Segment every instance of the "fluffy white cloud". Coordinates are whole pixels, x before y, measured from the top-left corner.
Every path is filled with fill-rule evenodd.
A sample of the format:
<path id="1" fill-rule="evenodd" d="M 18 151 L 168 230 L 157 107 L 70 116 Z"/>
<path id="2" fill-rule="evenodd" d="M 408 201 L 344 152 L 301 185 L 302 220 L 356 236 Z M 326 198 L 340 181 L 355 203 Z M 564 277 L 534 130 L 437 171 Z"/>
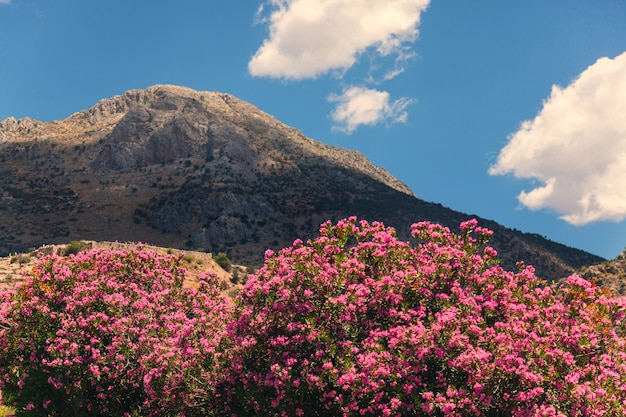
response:
<path id="1" fill-rule="evenodd" d="M 335 109 L 331 114 L 331 118 L 336 124 L 334 129 L 350 134 L 361 125 L 374 125 L 383 121 L 394 123 L 400 122 L 405 124 L 407 117 L 406 108 L 415 101 L 404 97 L 390 103 L 390 97 L 388 92 L 375 90 L 357 86 L 352 86 L 343 90 L 341 95 L 332 95 L 328 97 L 329 101 L 338 103 Z"/>
<path id="2" fill-rule="evenodd" d="M 528 192 L 522 191 L 518 197 L 521 203 L 531 209 L 551 208 L 561 214 L 561 218 L 574 225 L 583 225 L 594 221 L 605 220 L 620 221 L 626 218 L 626 52 L 613 59 L 602 58 L 581 73 L 578 78 L 565 88 L 553 86 L 550 97 L 544 102 L 542 111 L 531 121 L 524 121 L 517 132 L 510 136 L 509 142 L 501 151 L 496 162 L 488 172 L 493 175 L 511 173 L 520 178 L 534 178 L 541 181 L 542 185 Z"/>
<path id="3" fill-rule="evenodd" d="M 11 0 L 0 0 L 0 4 L 7 4 L 5 5 L 11 4 Z"/>
<path id="4" fill-rule="evenodd" d="M 268 0 L 266 4 L 270 6 L 271 12 L 265 21 L 269 23 L 270 34 L 249 62 L 249 71 L 254 76 L 263 76 L 296 80 L 315 77 L 333 70 L 344 71 L 348 69 L 356 62 L 359 55 L 370 47 L 381 56 L 387 56 L 395 54 L 400 61 L 412 55 L 405 45 L 417 39 L 421 13 L 427 8 L 430 0 Z M 261 7 L 259 11 L 263 13 L 265 8 Z M 394 69 L 389 75 L 400 70 Z"/>

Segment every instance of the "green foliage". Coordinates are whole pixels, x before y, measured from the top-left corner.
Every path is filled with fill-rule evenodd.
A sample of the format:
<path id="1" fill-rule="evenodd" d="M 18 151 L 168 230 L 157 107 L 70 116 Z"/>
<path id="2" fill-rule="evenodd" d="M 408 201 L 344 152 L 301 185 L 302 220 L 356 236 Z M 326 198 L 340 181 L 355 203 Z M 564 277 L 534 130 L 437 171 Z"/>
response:
<path id="1" fill-rule="evenodd" d="M 232 268 L 232 263 L 226 253 L 222 252 L 219 252 L 214 258 L 214 259 L 218 265 L 224 269 L 225 271 L 230 272 Z"/>
<path id="2" fill-rule="evenodd" d="M 233 273 L 231 278 L 231 282 L 234 284 L 238 284 L 240 281 L 240 277 L 239 270 L 237 269 L 235 269 Z"/>
<path id="3" fill-rule="evenodd" d="M 63 252 L 63 256 L 68 256 L 72 254 L 76 254 L 80 252 L 86 248 L 86 243 L 81 241 L 71 241 L 65 248 Z"/>

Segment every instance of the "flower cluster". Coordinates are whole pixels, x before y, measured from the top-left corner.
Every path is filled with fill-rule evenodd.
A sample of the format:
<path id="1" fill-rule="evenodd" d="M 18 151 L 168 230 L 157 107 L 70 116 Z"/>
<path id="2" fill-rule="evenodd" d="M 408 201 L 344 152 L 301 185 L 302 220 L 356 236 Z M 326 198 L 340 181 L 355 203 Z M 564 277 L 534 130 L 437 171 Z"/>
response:
<path id="1" fill-rule="evenodd" d="M 140 247 L 131 251 L 87 251 L 68 258 L 50 257 L 41 260 L 20 287 L 0 293 L 0 386 L 7 402 L 15 404 L 20 414 L 32 416 L 282 416 L 591 417 L 626 415 L 626 299 L 613 297 L 576 275 L 559 286 L 537 279 L 532 268 L 520 264 L 517 273 L 499 267 L 496 250 L 486 245 L 492 233 L 472 220 L 461 224 L 459 235 L 442 226 L 424 222 L 413 225 L 411 242 L 399 240 L 392 228 L 351 218 L 321 225 L 320 236 L 305 243 L 299 240 L 277 253 L 267 251 L 265 265 L 249 278 L 234 303 L 223 298 L 217 278 L 205 274 L 196 290 L 183 285 L 186 273 L 175 257 L 157 255 Z"/>
<path id="2" fill-rule="evenodd" d="M 265 266 L 249 279 L 239 298 L 236 319 L 230 330 L 233 345 L 228 355 L 231 371 L 224 385 L 230 396 L 231 411 L 243 415 L 301 416 L 504 416 L 527 417 L 554 416 L 626 416 L 626 360 L 624 316 L 625 299 L 611 298 L 581 278 L 572 276 L 562 288 L 548 285 L 535 276 L 531 267 L 520 266 L 519 273 L 507 272 L 497 265 L 495 249 L 484 245 L 492 232 L 477 226 L 474 220 L 462 223 L 460 236 L 446 228 L 425 222 L 413 225 L 414 244 L 397 240 L 392 228 L 352 218 L 322 225 L 320 237 L 305 244 L 299 241 L 277 253 L 267 252 Z"/>
<path id="3" fill-rule="evenodd" d="M 171 255 L 162 256 L 139 247 L 130 251 L 87 251 L 65 258 L 53 256 L 43 259 L 29 272 L 22 286 L 3 293 L 0 314 L 0 382 L 6 403 L 15 405 L 19 413 L 36 416 L 71 416 L 176 415 L 190 409 L 201 410 L 208 398 L 217 370 L 213 368 L 219 355 L 216 351 L 230 315 L 230 304 L 222 297 L 218 279 L 211 275 L 204 275 L 195 289 L 182 285 L 187 272 L 179 265 L 179 259 Z M 190 383 L 201 380 L 202 384 Z"/>

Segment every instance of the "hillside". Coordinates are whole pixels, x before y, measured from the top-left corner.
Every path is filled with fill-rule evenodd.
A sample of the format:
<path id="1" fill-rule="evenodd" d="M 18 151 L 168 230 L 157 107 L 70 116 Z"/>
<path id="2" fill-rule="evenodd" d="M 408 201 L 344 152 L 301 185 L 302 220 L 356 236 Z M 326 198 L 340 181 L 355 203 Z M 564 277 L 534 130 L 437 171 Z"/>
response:
<path id="1" fill-rule="evenodd" d="M 626 295 L 626 251 L 620 254 L 615 259 L 596 264 L 583 267 L 579 272 L 581 276 L 586 279 L 594 281 L 598 285 L 608 288 L 613 294 L 622 295 Z"/>
<path id="2" fill-rule="evenodd" d="M 96 249 L 109 250 L 129 250 L 138 246 L 133 243 L 84 241 L 73 241 L 67 244 L 47 245 L 31 250 L 27 253 L 14 254 L 4 257 L 0 257 L 0 288 L 17 284 L 23 280 L 24 274 L 31 270 L 41 258 L 50 255 L 64 256 L 82 250 Z M 188 285 L 196 285 L 200 275 L 209 272 L 214 273 L 225 283 L 227 294 L 231 288 L 238 288 L 247 275 L 245 269 L 240 266 L 234 266 L 228 271 L 224 270 L 213 258 L 212 254 L 194 251 L 183 251 L 175 249 L 144 245 L 145 249 L 162 255 L 171 254 L 181 257 L 181 264 L 188 272 Z"/>
<path id="3" fill-rule="evenodd" d="M 143 90 L 134 90 L 100 102 L 61 121 L 41 122 L 31 119 L 6 119 L 0 123 L 0 179 L 3 185 L 0 197 L 0 256 L 44 245 L 75 240 L 146 242 L 153 245 L 206 252 L 226 252 L 237 264 L 258 265 L 266 248 L 278 249 L 290 244 L 294 239 L 313 237 L 322 221 L 354 215 L 369 220 L 379 220 L 396 227 L 401 237 L 408 238 L 411 223 L 427 219 L 454 228 L 472 216 L 418 198 L 402 183 L 355 151 L 332 147 L 307 137 L 251 105 L 227 94 L 195 91 L 184 87 L 159 85 Z M 553 279 L 568 275 L 582 266 L 604 261 L 597 256 L 547 240 L 539 236 L 508 229 L 494 222 L 479 218 L 480 224 L 495 230 L 494 245 L 510 269 L 519 260 L 535 265 L 540 276 Z"/>

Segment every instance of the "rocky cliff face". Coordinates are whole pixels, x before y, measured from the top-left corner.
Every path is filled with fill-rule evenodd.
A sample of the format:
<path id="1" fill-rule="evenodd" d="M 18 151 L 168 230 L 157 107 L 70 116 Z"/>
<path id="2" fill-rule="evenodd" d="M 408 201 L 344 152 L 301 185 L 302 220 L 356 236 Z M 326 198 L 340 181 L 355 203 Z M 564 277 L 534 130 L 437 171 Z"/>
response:
<path id="1" fill-rule="evenodd" d="M 3 121 L 0 130 L 0 180 L 4 181 L 0 200 L 0 232 L 5 238 L 0 243 L 0 254 L 48 243 L 65 242 L 72 239 L 141 241 L 157 245 L 228 253 L 234 260 L 244 263 L 260 263 L 265 248 L 279 249 L 297 238 L 313 237 L 322 221 L 355 215 L 368 220 L 378 220 L 394 226 L 402 237 L 408 237 L 411 223 L 427 219 L 454 227 L 470 216 L 419 199 L 402 183 L 357 152 L 329 146 L 309 138 L 249 104 L 227 94 L 195 91 L 187 88 L 161 85 L 142 90 L 132 90 L 122 95 L 101 101 L 91 108 L 74 114 L 65 120 L 45 123 L 29 119 Z M 509 230 L 495 223 L 480 219 L 481 223 L 497 232 L 495 243 L 510 268 L 518 259 L 534 264 L 545 277 L 556 278 L 571 273 L 576 268 L 602 259 L 537 237 Z"/>

